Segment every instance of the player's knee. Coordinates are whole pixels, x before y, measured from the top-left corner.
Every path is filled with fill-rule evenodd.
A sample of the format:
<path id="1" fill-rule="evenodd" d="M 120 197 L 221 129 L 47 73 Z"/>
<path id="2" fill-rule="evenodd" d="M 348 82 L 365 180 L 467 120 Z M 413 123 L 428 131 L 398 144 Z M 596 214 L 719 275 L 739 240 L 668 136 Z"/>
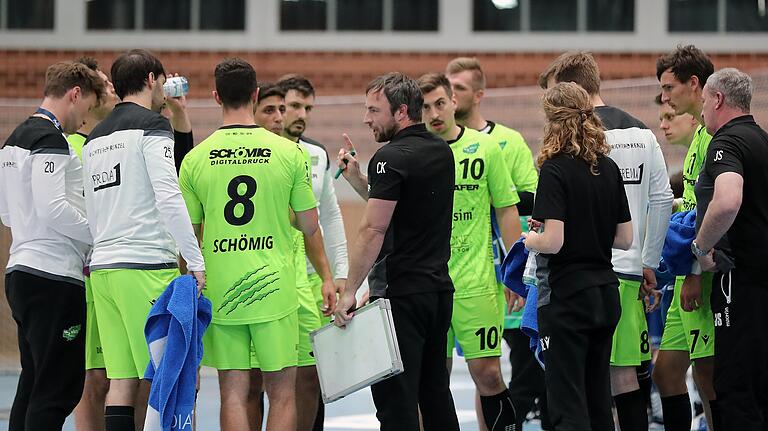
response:
<path id="1" fill-rule="evenodd" d="M 493 395 L 498 393 L 506 387 L 501 374 L 497 358 L 493 358 L 497 362 L 485 360 L 490 358 L 482 358 L 482 359 L 473 364 L 471 374 L 476 385 L 481 394 L 489 394 Z"/>
<path id="2" fill-rule="evenodd" d="M 637 373 L 635 367 L 620 367 L 612 366 L 610 369 L 610 376 L 612 392 L 614 396 L 634 391 L 639 389 L 639 385 L 637 377 Z"/>
<path id="3" fill-rule="evenodd" d="M 320 389 L 319 381 L 315 366 L 309 367 L 300 367 L 297 372 L 296 392 L 307 392 L 318 393 Z"/>

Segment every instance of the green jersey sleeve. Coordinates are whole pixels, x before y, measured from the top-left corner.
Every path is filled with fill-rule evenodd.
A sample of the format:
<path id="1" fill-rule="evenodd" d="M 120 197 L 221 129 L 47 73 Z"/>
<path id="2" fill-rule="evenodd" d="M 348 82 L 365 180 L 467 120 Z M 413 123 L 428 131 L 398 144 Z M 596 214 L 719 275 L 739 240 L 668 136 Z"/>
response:
<path id="1" fill-rule="evenodd" d="M 204 209 L 201 201 L 194 189 L 192 178 L 194 168 L 190 167 L 195 163 L 196 160 L 193 155 L 192 157 L 186 157 L 182 163 L 179 175 L 179 184 L 192 224 L 201 224 L 204 220 Z"/>
<path id="2" fill-rule="evenodd" d="M 488 174 L 487 178 L 489 191 L 492 205 L 496 208 L 508 207 L 517 204 L 520 200 L 511 178 L 507 173 L 505 168 L 506 166 L 502 159 L 501 148 L 493 145 L 488 148 L 485 159 L 488 167 Z"/>
<path id="3" fill-rule="evenodd" d="M 83 134 L 75 133 L 67 136 L 67 141 L 69 142 L 70 146 L 75 152 L 80 160 L 82 161 L 82 151 L 86 138 Z"/>
<path id="4" fill-rule="evenodd" d="M 513 182 L 518 192 L 535 192 L 538 180 L 538 176 L 531 151 L 521 134 L 515 130 L 503 126 L 495 123 L 489 134 L 498 141 L 502 151 L 503 157 L 511 176 Z"/>
<path id="5" fill-rule="evenodd" d="M 297 212 L 309 210 L 316 207 L 317 203 L 312 189 L 311 180 L 311 161 L 308 152 L 298 144 L 296 146 L 297 151 L 295 155 L 296 163 L 293 179 L 293 185 L 290 198 L 290 205 L 293 210 Z"/>

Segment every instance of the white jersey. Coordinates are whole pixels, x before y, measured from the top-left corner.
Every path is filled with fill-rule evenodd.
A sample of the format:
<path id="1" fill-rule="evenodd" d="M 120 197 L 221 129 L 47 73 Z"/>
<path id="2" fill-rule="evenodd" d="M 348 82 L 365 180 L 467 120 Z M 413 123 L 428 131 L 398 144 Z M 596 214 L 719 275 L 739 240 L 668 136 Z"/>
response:
<path id="1" fill-rule="evenodd" d="M 633 227 L 633 242 L 631 248 L 625 251 L 613 249 L 612 260 L 614 270 L 618 275 L 633 278 L 642 277 L 642 267 L 657 269 L 661 257 L 661 253 L 672 209 L 673 194 L 670 186 L 663 154 L 654 134 L 641 122 L 625 112 L 613 107 L 601 106 L 594 109 L 605 127 L 606 140 L 611 147 L 610 158 L 616 162 L 622 175 L 631 214 Z"/>
<path id="2" fill-rule="evenodd" d="M 7 272 L 18 270 L 51 279 L 71 282 L 82 285 L 84 260 L 92 241 L 85 214 L 85 203 L 83 197 L 82 168 L 80 162 L 61 131 L 46 118 L 30 117 L 17 127 L 0 150 L 0 218 L 3 224 L 11 228 L 12 236 Z"/>
<path id="3" fill-rule="evenodd" d="M 178 183 L 174 161 L 173 131 L 166 118 L 134 103 L 120 103 L 91 133 L 83 149 L 83 162 L 85 170 L 85 198 L 88 217 L 94 240 L 94 247 L 90 265 L 92 270 L 111 268 L 156 269 L 177 266 L 177 244 L 191 271 L 203 271 L 203 260 Z"/>
<path id="4" fill-rule="evenodd" d="M 346 278 L 348 271 L 348 259 L 347 244 L 343 222 L 333 183 L 333 172 L 327 150 L 319 143 L 303 136 L 299 141 L 308 152 L 311 158 L 312 186 L 314 194 L 318 202 L 319 222 L 324 238 L 324 246 L 329 262 L 330 268 L 334 278 Z M 315 274 L 315 269 L 307 259 L 307 270 L 309 274 Z"/>

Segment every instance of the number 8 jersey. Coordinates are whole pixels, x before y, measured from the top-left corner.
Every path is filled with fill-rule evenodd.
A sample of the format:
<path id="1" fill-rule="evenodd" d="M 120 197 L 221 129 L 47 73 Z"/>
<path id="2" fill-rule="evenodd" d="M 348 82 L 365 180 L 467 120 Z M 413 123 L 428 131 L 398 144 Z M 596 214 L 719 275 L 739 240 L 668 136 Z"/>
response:
<path id="1" fill-rule="evenodd" d="M 296 273 L 293 255 L 293 236 L 297 231 L 290 224 L 289 209 L 299 212 L 316 208 L 316 202 L 311 188 L 307 158 L 297 144 L 256 126 L 236 126 L 221 127 L 186 155 L 180 170 L 180 186 L 193 224 L 203 224 L 203 254 L 206 265 L 206 295 L 213 303 L 213 323 L 239 325 L 272 321 L 281 318 L 297 309 Z"/>

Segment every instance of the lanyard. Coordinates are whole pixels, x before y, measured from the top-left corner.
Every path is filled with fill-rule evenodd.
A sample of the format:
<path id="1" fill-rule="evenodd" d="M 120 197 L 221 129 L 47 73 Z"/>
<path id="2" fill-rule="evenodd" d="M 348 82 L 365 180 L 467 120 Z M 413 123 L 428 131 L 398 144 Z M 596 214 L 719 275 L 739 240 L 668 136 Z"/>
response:
<path id="1" fill-rule="evenodd" d="M 37 114 L 41 114 L 46 116 L 53 123 L 55 127 L 61 131 L 63 131 L 62 127 L 60 122 L 53 113 L 46 109 L 41 107 L 40 107 L 34 112 Z"/>

